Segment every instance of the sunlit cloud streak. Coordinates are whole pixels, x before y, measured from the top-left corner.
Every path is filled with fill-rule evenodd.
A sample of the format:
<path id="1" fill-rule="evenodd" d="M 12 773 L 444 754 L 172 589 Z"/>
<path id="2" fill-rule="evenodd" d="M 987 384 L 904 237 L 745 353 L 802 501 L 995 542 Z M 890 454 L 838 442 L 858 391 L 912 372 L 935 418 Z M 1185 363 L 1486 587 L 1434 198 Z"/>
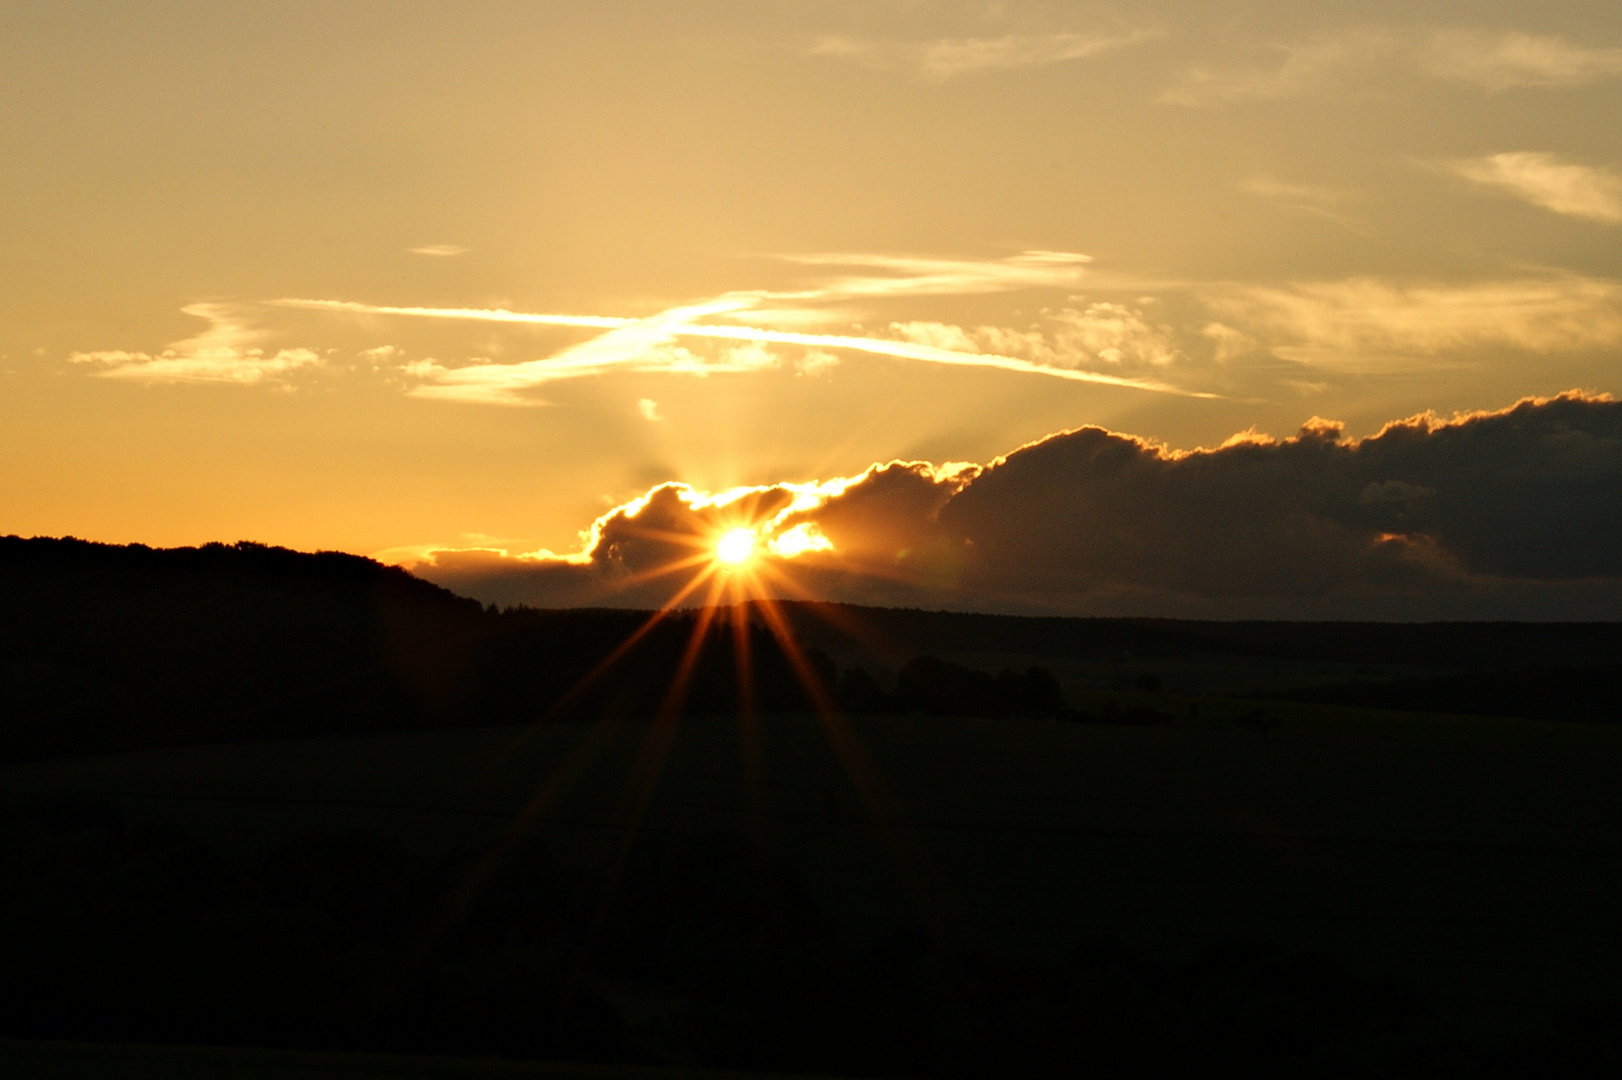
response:
<path id="1" fill-rule="evenodd" d="M 1622 179 L 1611 172 L 1566 161 L 1554 154 L 1533 152 L 1505 152 L 1474 159 L 1451 162 L 1450 168 L 1460 176 L 1478 184 L 1503 190 L 1527 202 L 1559 214 L 1613 224 L 1622 223 Z"/>
<path id="2" fill-rule="evenodd" d="M 810 49 L 811 54 L 849 61 L 877 70 L 908 72 L 928 82 L 941 83 L 962 75 L 1009 69 L 1035 68 L 1089 57 L 1135 44 L 1156 35 L 1154 31 L 1142 30 L 1123 33 L 1059 33 L 1036 35 L 1007 35 L 985 38 L 942 38 L 918 42 L 898 42 L 831 36 L 822 38 Z"/>
<path id="3" fill-rule="evenodd" d="M 684 556 L 683 536 L 712 536 L 741 519 L 757 532 L 763 581 L 782 581 L 785 595 L 880 605 L 1061 614 L 1300 618 L 1613 617 L 1622 598 L 1622 402 L 1573 392 L 1550 399 L 1527 399 L 1500 411 L 1406 418 L 1364 439 L 1348 439 L 1340 424 L 1313 417 L 1289 439 L 1245 432 L 1217 448 L 1182 451 L 1094 426 L 1056 433 L 982 466 L 936 467 L 924 462 L 892 462 L 821 484 L 782 484 L 710 496 L 670 483 L 597 519 L 573 555 L 438 550 L 413 565 L 417 574 L 487 602 L 660 607 L 694 572 L 652 573 Z"/>
<path id="4" fill-rule="evenodd" d="M 852 253 L 836 253 L 784 256 L 783 261 L 805 266 L 860 267 L 881 273 L 837 276 L 808 289 L 739 294 L 765 299 L 828 301 L 897 296 L 969 295 L 1037 288 L 1071 288 L 1080 283 L 1082 270 L 1094 260 L 1088 255 L 1061 251 L 1031 250 L 1003 259 L 966 260 Z"/>
<path id="5" fill-rule="evenodd" d="M 1074 287 L 1089 257 L 1066 252 L 1032 251 L 1003 260 L 949 260 L 851 254 L 797 256 L 789 260 L 803 265 L 865 268 L 875 273 L 838 275 L 805 289 L 737 291 L 706 302 L 673 308 L 645 318 L 528 313 L 491 309 L 386 306 L 334 300 L 286 299 L 273 302 L 279 306 L 348 314 L 394 316 L 599 329 L 607 332 L 545 358 L 508 364 L 477 364 L 453 368 L 421 362 L 410 371 L 424 381 L 409 392 L 415 396 L 487 404 L 535 404 L 531 391 L 552 382 L 605 374 L 617 370 L 699 375 L 758 371 L 779 363 L 763 345 L 785 345 L 811 350 L 801 370 L 826 369 L 834 351 L 855 352 L 943 365 L 995 369 L 1154 392 L 1206 397 L 1215 395 L 1183 389 L 1165 381 L 1083 369 L 1075 362 L 1053 363 L 1054 355 L 1020 356 L 987 349 L 956 349 L 903 333 L 900 338 L 815 333 L 701 321 L 718 317 L 744 321 L 760 304 L 814 304 L 889 297 L 981 294 L 1026 289 Z M 678 344 L 682 338 L 740 343 L 716 356 L 702 356 Z"/>
<path id="6" fill-rule="evenodd" d="M 272 353 L 259 346 L 269 335 L 245 322 L 237 305 L 219 302 L 196 302 L 180 309 L 184 314 L 209 321 L 210 327 L 194 337 L 174 342 L 159 354 L 119 350 L 83 351 L 70 354 L 69 362 L 94 365 L 100 377 L 150 383 L 209 383 L 254 384 L 320 363 L 321 355 L 308 348 L 281 349 Z"/>
<path id="7" fill-rule="evenodd" d="M 470 249 L 464 246 L 453 244 L 428 244 L 407 249 L 409 253 L 431 257 L 442 258 L 454 257 L 467 253 Z"/>

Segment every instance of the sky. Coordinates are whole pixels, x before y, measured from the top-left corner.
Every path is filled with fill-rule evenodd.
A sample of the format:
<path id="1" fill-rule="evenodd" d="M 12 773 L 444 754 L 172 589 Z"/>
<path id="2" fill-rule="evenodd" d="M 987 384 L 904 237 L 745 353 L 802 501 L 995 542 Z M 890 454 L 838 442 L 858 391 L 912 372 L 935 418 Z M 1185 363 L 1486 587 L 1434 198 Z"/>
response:
<path id="1" fill-rule="evenodd" d="M 717 3 L 18 3 L 0 6 L 0 532 L 170 546 L 237 539 L 375 555 L 499 603 L 650 603 L 667 601 L 687 577 L 643 581 L 652 517 L 701 534 L 753 528 L 774 588 L 875 603 L 1088 614 L 1622 617 L 1622 433 L 1606 395 L 1622 392 L 1622 25 L 1614 2 L 1404 4 L 775 2 Z M 862 493 L 909 478 L 918 491 L 907 512 L 873 509 Z"/>

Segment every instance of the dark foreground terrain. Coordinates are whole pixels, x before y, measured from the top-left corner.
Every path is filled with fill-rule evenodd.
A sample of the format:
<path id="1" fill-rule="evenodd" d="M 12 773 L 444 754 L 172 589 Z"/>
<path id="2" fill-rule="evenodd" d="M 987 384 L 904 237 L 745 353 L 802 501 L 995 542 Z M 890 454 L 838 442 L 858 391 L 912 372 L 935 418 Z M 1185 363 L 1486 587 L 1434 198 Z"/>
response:
<path id="1" fill-rule="evenodd" d="M 366 560 L 243 546 L 175 552 L 0 540 L 0 664 L 5 664 L 0 792 L 0 1069 L 25 1076 L 628 1076 L 707 1068 L 881 1076 L 1077 1075 L 1426 1076 L 1608 1075 L 1622 1046 L 1622 728 L 1609 723 L 1618 626 L 1307 626 L 1017 619 L 790 605 L 787 645 L 752 619 L 745 681 L 730 624 L 711 631 L 684 695 L 670 693 L 694 628 L 690 615 L 668 618 L 580 691 L 573 689 L 647 619 L 637 612 L 495 613 Z M 1499 687 L 1484 706 L 1468 687 Z"/>

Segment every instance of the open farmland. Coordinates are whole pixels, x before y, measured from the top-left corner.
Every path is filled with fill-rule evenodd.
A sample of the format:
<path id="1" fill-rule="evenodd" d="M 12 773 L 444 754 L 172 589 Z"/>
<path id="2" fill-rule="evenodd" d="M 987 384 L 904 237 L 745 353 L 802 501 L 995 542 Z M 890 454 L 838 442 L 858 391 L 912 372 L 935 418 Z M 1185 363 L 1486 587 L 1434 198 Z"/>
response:
<path id="1" fill-rule="evenodd" d="M 1149 728 L 1041 721 L 900 717 L 851 718 L 845 731 L 851 757 L 870 766 L 853 774 L 817 718 L 777 714 L 760 719 L 752 756 L 736 719 L 690 718 L 678 724 L 633 844 L 645 847 L 735 833 L 757 837 L 801 874 L 826 912 L 856 936 L 918 926 L 953 944 L 999 954 L 1049 956 L 1093 937 L 1114 936 L 1158 955 L 1180 955 L 1234 937 L 1327 953 L 1356 972 L 1398 978 L 1466 1020 L 1535 1016 L 1567 1004 L 1622 998 L 1622 931 L 1613 914 L 1622 877 L 1622 730 L 1613 727 L 1291 706 L 1266 736 L 1227 721 L 1209 704 L 1202 719 Z M 514 826 L 536 833 L 582 891 L 602 887 L 629 834 L 651 726 L 629 722 L 612 729 L 575 725 L 340 737 L 169 750 L 16 766 L 0 774 L 6 796 L 53 795 L 112 801 L 134 820 L 169 821 L 218 845 L 253 845 L 311 831 L 379 833 L 422 855 L 491 849 Z"/>

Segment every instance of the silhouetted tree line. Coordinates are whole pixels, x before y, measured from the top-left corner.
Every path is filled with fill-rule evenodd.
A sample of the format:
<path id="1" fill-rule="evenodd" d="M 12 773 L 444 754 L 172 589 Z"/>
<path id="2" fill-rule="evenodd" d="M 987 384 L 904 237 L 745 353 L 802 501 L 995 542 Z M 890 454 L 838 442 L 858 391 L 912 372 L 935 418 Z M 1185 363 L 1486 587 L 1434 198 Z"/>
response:
<path id="1" fill-rule="evenodd" d="M 841 680 L 832 659 L 815 647 L 799 650 L 798 662 L 754 615 L 740 641 L 727 619 L 711 620 L 695 650 L 696 614 L 675 612 L 642 634 L 650 613 L 615 609 L 546 611 L 486 609 L 396 568 L 340 553 L 305 554 L 248 543 L 170 550 L 0 537 L 0 760 L 217 741 L 435 726 L 649 716 L 665 709 L 688 713 L 806 710 L 830 699 Z M 1053 715 L 1063 704 L 1053 676 L 1041 668 L 993 677 L 925 656 L 905 668 L 892 692 L 855 670 L 845 681 L 847 707 L 857 710 L 988 716 Z"/>
<path id="2" fill-rule="evenodd" d="M 945 949 L 920 932 L 898 931 L 871 944 L 856 944 L 820 912 L 800 878 L 766 847 L 736 835 L 645 836 L 604 903 L 604 877 L 562 871 L 535 842 L 515 843 L 492 866 L 473 857 L 413 858 L 387 840 L 364 834 L 313 834 L 242 853 L 217 850 L 170 826 L 134 825 L 104 804 L 0 803 L 0 956 L 0 1035 L 596 1060 L 893 1076 L 1433 1076 L 1604 1075 L 1622 1047 L 1622 1025 L 1612 1013 L 1568 1013 L 1535 1042 L 1492 1053 L 1449 1034 L 1422 1003 L 1396 985 L 1354 977 L 1325 959 L 1262 945 L 1216 946 L 1189 963 L 1166 963 L 1105 941 L 1044 962 L 1018 962 Z"/>
<path id="3" fill-rule="evenodd" d="M 794 660 L 755 617 L 746 630 L 747 679 L 731 625 L 713 622 L 679 693 L 671 695 L 696 627 L 694 613 L 670 614 L 604 671 L 601 665 L 646 624 L 650 613 L 624 610 L 494 611 L 391 567 L 341 553 L 305 554 L 249 543 L 170 549 L 0 537 L 0 761 L 198 742 L 452 725 L 651 715 L 662 709 L 695 712 L 802 710 L 815 703 Z M 1436 626 L 1349 624 L 1215 624 L 1146 620 L 1039 619 L 842 608 L 892 643 L 971 645 L 978 650 L 1053 655 L 1080 648 L 1136 649 L 1147 655 L 1221 649 L 1303 656 L 1344 649 L 1336 658 L 1390 661 L 1398 651 L 1407 665 L 1472 658 L 1467 671 L 1379 686 L 1371 683 L 1327 690 L 1328 700 L 1441 710 L 1613 720 L 1622 625 L 1445 624 Z M 851 711 L 989 716 L 1050 716 L 1136 723 L 1164 723 L 1164 715 L 1139 705 L 1094 717 L 1064 711 L 1052 674 L 1038 666 L 991 676 L 924 654 L 907 665 L 888 688 L 857 668 L 841 677 L 819 644 L 836 650 L 851 643 L 817 617 L 824 604 L 785 604 L 803 665 Z M 1565 667 L 1525 670 L 1559 650 Z"/>
<path id="4" fill-rule="evenodd" d="M 806 709 L 813 699 L 780 643 L 755 619 L 745 634 L 749 678 L 741 680 L 732 626 L 712 622 L 679 694 L 671 694 L 696 629 L 694 613 L 674 613 L 656 625 L 604 671 L 601 665 L 648 622 L 650 613 L 624 610 L 494 611 L 388 566 L 340 553 L 305 554 L 247 543 L 168 550 L 10 537 L 0 540 L 0 760 L 220 740 L 621 715 L 649 716 L 664 708 L 695 712 Z M 830 688 L 838 675 L 825 654 L 809 649 L 804 661 Z"/>

